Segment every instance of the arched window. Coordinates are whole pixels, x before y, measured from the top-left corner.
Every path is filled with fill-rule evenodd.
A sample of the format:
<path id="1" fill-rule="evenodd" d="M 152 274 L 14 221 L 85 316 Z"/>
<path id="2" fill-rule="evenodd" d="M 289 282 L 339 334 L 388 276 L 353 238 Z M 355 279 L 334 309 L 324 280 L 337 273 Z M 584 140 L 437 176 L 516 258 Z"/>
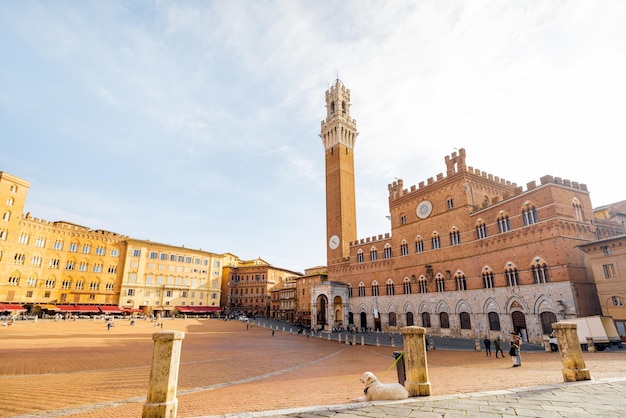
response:
<path id="1" fill-rule="evenodd" d="M 421 314 L 422 320 L 422 326 L 426 328 L 427 328 L 431 327 L 431 322 L 430 313 L 426 312 L 424 312 Z"/>
<path id="2" fill-rule="evenodd" d="M 424 244 L 423 240 L 419 235 L 416 239 L 415 244 L 415 252 L 418 253 L 424 252 Z"/>
<path id="3" fill-rule="evenodd" d="M 455 279 L 456 286 L 456 290 L 462 291 L 467 290 L 466 283 L 466 278 L 464 274 L 460 271 L 455 274 L 454 280 Z"/>
<path id="4" fill-rule="evenodd" d="M 396 326 L 397 324 L 396 316 L 395 312 L 390 312 L 388 315 L 389 322 L 389 326 Z"/>
<path id="5" fill-rule="evenodd" d="M 461 312 L 459 315 L 460 319 L 460 323 L 461 329 L 471 329 L 471 321 L 469 313 L 465 312 Z"/>
<path id="6" fill-rule="evenodd" d="M 420 277 L 419 281 L 418 281 L 420 293 L 427 293 L 427 283 L 426 278 L 422 276 L 423 277 Z"/>
<path id="7" fill-rule="evenodd" d="M 534 283 L 538 284 L 549 283 L 549 276 L 548 267 L 544 261 L 537 256 L 531 266 L 531 270 L 534 278 Z"/>
<path id="8" fill-rule="evenodd" d="M 543 334 L 550 335 L 553 330 L 552 326 L 552 322 L 553 323 L 557 322 L 557 318 L 555 313 L 551 312 L 542 312 L 540 315 L 541 324 L 542 328 L 542 332 Z"/>
<path id="9" fill-rule="evenodd" d="M 500 323 L 499 314 L 495 312 L 489 312 L 488 315 L 489 325 L 489 329 L 492 331 L 500 331 L 501 329 Z"/>
<path id="10" fill-rule="evenodd" d="M 583 208 L 578 199 L 574 197 L 572 203 L 576 220 L 581 222 L 584 221 L 583 210 Z"/>
<path id="11" fill-rule="evenodd" d="M 363 282 L 359 283 L 359 297 L 365 297 L 365 286 Z"/>
<path id="12" fill-rule="evenodd" d="M 516 266 L 510 262 L 507 265 L 506 269 L 505 267 L 505 275 L 507 279 L 508 286 L 519 286 L 519 275 L 518 270 Z"/>
<path id="13" fill-rule="evenodd" d="M 364 254 L 362 250 L 363 249 L 359 249 L 357 253 L 357 263 L 363 263 L 364 261 Z"/>
<path id="14" fill-rule="evenodd" d="M 414 316 L 412 312 L 407 312 L 406 315 L 406 325 L 409 326 L 413 326 L 414 324 Z"/>
<path id="15" fill-rule="evenodd" d="M 441 328 L 447 329 L 450 328 L 449 317 L 448 313 L 446 312 L 441 312 L 439 315 L 440 320 L 440 324 Z"/>
<path id="16" fill-rule="evenodd" d="M 449 234 L 450 240 L 450 245 L 459 245 L 461 242 L 460 232 L 458 230 L 455 226 L 453 226 Z"/>
<path id="17" fill-rule="evenodd" d="M 437 292 L 444 292 L 445 290 L 445 280 L 443 276 L 439 273 L 438 273 L 435 280 L 437 289 Z"/>
<path id="18" fill-rule="evenodd" d="M 387 295 L 393 296 L 394 294 L 395 296 L 395 290 L 393 281 L 390 279 L 389 279 L 386 284 L 386 289 Z"/>
<path id="19" fill-rule="evenodd" d="M 511 230 L 509 217 L 505 212 L 501 211 L 497 219 L 498 228 L 498 232 L 501 233 L 507 232 Z"/>
<path id="20" fill-rule="evenodd" d="M 407 242 L 403 240 L 400 246 L 402 256 L 405 256 L 409 254 L 409 249 L 408 244 Z"/>
<path id="21" fill-rule="evenodd" d="M 525 202 L 525 203 L 522 209 L 522 214 L 524 222 L 524 226 L 532 225 L 539 222 L 538 217 L 537 211 L 533 203 L 529 202 Z"/>
<path id="22" fill-rule="evenodd" d="M 406 224 L 407 220 L 406 215 L 401 215 L 400 220 L 401 218 L 401 224 L 404 225 Z"/>
<path id="23" fill-rule="evenodd" d="M 484 288 L 493 288 L 494 286 L 494 275 L 492 271 L 492 270 L 487 267 L 486 266 L 483 270 L 482 274 L 484 286 Z"/>
<path id="24" fill-rule="evenodd" d="M 404 294 L 411 294 L 411 283 L 409 279 L 410 278 L 405 278 L 403 281 Z"/>
<path id="25" fill-rule="evenodd" d="M 387 259 L 392 258 L 392 248 L 390 244 L 386 244 L 384 247 L 384 258 Z"/>
<path id="26" fill-rule="evenodd" d="M 372 296 L 379 296 L 379 286 L 377 282 L 375 281 L 374 281 L 371 286 Z"/>
<path id="27" fill-rule="evenodd" d="M 440 249 L 441 247 L 440 237 L 438 233 L 434 231 L 431 237 L 431 241 L 432 249 Z"/>
<path id="28" fill-rule="evenodd" d="M 479 219 L 476 225 L 477 239 L 483 239 L 487 238 L 487 227 L 485 223 L 482 219 Z"/>
<path id="29" fill-rule="evenodd" d="M 372 247 L 370 250 L 370 261 L 376 261 L 377 259 L 377 252 L 376 248 Z"/>

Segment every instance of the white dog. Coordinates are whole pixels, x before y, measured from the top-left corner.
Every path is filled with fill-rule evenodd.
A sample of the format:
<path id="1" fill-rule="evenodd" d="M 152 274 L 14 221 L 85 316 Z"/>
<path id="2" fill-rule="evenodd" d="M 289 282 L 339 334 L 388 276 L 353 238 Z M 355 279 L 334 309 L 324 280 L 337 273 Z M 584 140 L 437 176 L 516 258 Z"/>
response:
<path id="1" fill-rule="evenodd" d="M 364 395 L 358 398 L 354 399 L 354 401 L 361 402 L 366 402 L 380 400 L 396 400 L 407 399 L 409 395 L 408 392 L 403 385 L 396 383 L 385 384 L 380 382 L 374 374 L 370 372 L 365 372 L 359 380 L 364 384 Z"/>

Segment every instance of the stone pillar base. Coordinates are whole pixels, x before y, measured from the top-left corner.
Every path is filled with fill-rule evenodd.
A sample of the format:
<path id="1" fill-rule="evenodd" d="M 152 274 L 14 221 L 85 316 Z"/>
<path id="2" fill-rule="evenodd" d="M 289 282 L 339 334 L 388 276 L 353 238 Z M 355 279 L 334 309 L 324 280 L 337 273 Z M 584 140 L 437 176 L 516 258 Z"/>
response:
<path id="1" fill-rule="evenodd" d="M 175 399 L 167 402 L 159 403 L 151 403 L 153 404 L 146 403 L 143 407 L 142 418 L 176 418 L 177 414 L 177 409 L 178 401 L 179 400 Z"/>
<path id="2" fill-rule="evenodd" d="M 579 381 L 586 380 L 591 380 L 590 373 L 588 369 L 565 369 L 565 367 L 562 371 L 564 381 L 569 382 Z"/>
<path id="3" fill-rule="evenodd" d="M 425 396 L 430 396 L 431 392 L 431 386 L 430 382 L 420 383 L 406 381 L 404 385 L 408 392 L 410 397 Z"/>

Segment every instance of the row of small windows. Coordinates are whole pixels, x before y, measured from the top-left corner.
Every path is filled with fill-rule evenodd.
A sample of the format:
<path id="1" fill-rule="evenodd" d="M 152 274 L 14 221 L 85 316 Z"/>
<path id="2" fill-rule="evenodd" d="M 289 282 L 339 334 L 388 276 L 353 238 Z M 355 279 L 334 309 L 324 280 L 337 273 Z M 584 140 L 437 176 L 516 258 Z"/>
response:
<path id="1" fill-rule="evenodd" d="M 66 260 L 64 267 L 65 270 L 85 272 L 89 271 L 89 263 L 85 262 L 77 262 L 73 260 Z M 25 265 L 26 254 L 16 253 L 14 257 L 14 263 L 17 265 Z M 53 258 L 49 260 L 48 268 L 53 269 L 60 269 L 61 265 L 61 259 Z M 31 261 L 32 266 L 41 268 L 43 260 L 41 256 L 32 256 Z M 97 273 L 102 273 L 104 270 L 104 265 L 100 263 L 94 263 L 91 268 L 92 272 Z M 108 266 L 107 273 L 114 274 L 117 272 L 117 265 L 112 264 Z M 2 258 L 2 253 L 0 250 L 0 261 Z"/>
<path id="2" fill-rule="evenodd" d="M 91 254 L 92 250 L 92 246 L 89 244 L 84 244 L 81 246 L 76 242 L 69 243 L 68 251 L 74 253 L 81 252 L 84 254 Z M 26 233 L 21 233 L 18 237 L 18 243 L 24 245 L 28 245 L 30 241 L 30 235 Z M 64 240 L 55 240 L 52 245 L 53 250 L 63 251 L 64 246 Z M 37 237 L 34 245 L 39 248 L 45 248 L 46 244 L 46 239 L 42 237 Z M 106 256 L 106 248 L 103 246 L 96 246 L 94 250 L 95 255 Z M 119 249 L 113 247 L 110 251 L 110 256 L 115 257 L 119 257 L 120 253 Z M 8 235 L 6 230 L 0 229 L 0 240 L 6 240 Z"/>
<path id="3" fill-rule="evenodd" d="M 179 255 L 175 254 L 161 253 L 154 251 L 148 251 L 148 259 L 158 259 L 164 261 L 168 260 L 172 262 L 177 262 L 190 264 L 190 263 L 207 266 L 208 264 L 208 260 L 195 257 Z M 133 257 L 141 257 L 141 249 L 133 249 L 131 253 Z M 219 261 L 217 261 L 213 264 L 218 264 L 214 267 L 219 267 Z"/>
<path id="4" fill-rule="evenodd" d="M 436 292 L 455 291 L 462 291 L 467 290 L 467 277 L 461 272 L 457 272 L 454 277 L 446 278 L 439 272 L 434 278 L 434 288 Z M 404 279 L 401 288 L 404 294 L 413 294 L 413 285 L 415 284 L 419 293 L 428 293 L 428 280 L 425 276 L 421 276 L 416 282 L 412 282 L 408 277 Z M 540 263 L 532 266 L 530 270 L 535 284 L 544 284 L 549 282 L 549 269 L 545 263 Z M 503 273 L 505 280 L 506 286 L 512 287 L 520 285 L 519 272 L 516 267 L 507 267 Z M 482 288 L 488 289 L 495 287 L 495 276 L 492 270 L 486 267 L 481 276 L 482 283 Z M 396 294 L 396 284 L 390 278 L 385 285 L 386 295 L 392 296 Z M 373 281 L 370 287 L 370 292 L 371 296 L 380 296 L 380 286 L 377 281 Z M 362 281 L 358 287 L 358 297 L 366 297 L 366 286 Z M 352 288 L 349 288 L 350 297 L 353 297 L 352 292 Z"/>
<path id="5" fill-rule="evenodd" d="M 70 289 L 83 290 L 87 288 L 90 290 L 95 291 L 100 290 L 101 283 L 98 281 L 91 281 L 86 285 L 85 280 L 76 280 L 72 286 L 72 280 L 68 279 L 61 280 L 61 289 Z M 47 279 L 42 281 L 35 277 L 29 277 L 26 281 L 26 286 L 32 288 L 42 286 L 48 289 L 56 288 L 57 279 Z M 20 281 L 20 277 L 16 276 L 10 276 L 7 284 L 10 286 L 19 286 Z M 115 286 L 113 282 L 107 282 L 105 285 L 105 291 L 112 292 Z"/>
<path id="6" fill-rule="evenodd" d="M 498 220 L 497 224 L 499 233 L 507 232 L 511 230 L 510 221 L 508 215 L 502 215 Z M 460 232 L 454 225 L 449 232 L 449 242 L 451 246 L 460 245 L 462 241 Z M 476 236 L 478 240 L 487 238 L 487 226 L 482 220 L 478 220 L 476 227 Z M 436 250 L 442 248 L 441 238 L 438 232 L 436 231 L 432 233 L 430 240 L 431 249 Z M 425 251 L 425 247 L 423 238 L 419 234 L 415 241 L 415 253 L 420 253 Z M 525 222 L 528 221 L 525 225 L 529 225 L 539 222 L 535 212 L 531 211 L 525 217 Z M 393 257 L 393 252 L 390 244 L 386 244 L 383 250 L 383 258 L 388 259 Z M 409 255 L 409 245 L 404 239 L 400 245 L 400 254 L 403 256 Z M 378 261 L 378 250 L 373 246 L 369 252 L 369 261 Z M 357 263 L 361 263 L 365 262 L 365 258 L 363 250 L 359 249 L 357 253 Z"/>
<path id="7" fill-rule="evenodd" d="M 498 312 L 488 312 L 489 328 L 492 331 L 501 331 L 500 318 Z M 471 315 L 467 312 L 462 312 L 458 313 L 460 328 L 467 330 L 472 329 L 471 320 Z M 447 312 L 442 312 L 438 314 L 439 324 L 442 329 L 450 329 L 450 314 Z M 431 314 L 427 312 L 421 313 L 422 327 L 429 328 L 432 326 L 431 319 Z M 391 311 L 388 315 L 388 321 L 390 326 L 397 326 L 397 314 Z M 406 322 L 407 326 L 415 325 L 414 320 L 414 316 L 412 312 L 406 312 Z"/>

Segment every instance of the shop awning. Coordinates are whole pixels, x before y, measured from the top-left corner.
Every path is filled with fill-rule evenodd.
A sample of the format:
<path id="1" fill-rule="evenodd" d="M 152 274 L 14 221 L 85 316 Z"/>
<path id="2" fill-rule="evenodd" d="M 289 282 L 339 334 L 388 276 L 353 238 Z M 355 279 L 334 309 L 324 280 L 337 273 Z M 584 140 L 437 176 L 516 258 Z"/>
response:
<path id="1" fill-rule="evenodd" d="M 75 308 L 77 312 L 86 313 L 100 313 L 100 311 L 96 305 L 75 305 Z"/>
<path id="2" fill-rule="evenodd" d="M 16 304 L 0 304 L 0 312 L 4 312 L 8 311 L 13 312 L 23 312 L 27 311 L 27 309 L 20 305 Z"/>
<path id="3" fill-rule="evenodd" d="M 223 310 L 218 306 L 192 306 L 194 307 L 190 307 L 196 312 L 200 313 L 209 312 L 217 312 Z"/>
<path id="4" fill-rule="evenodd" d="M 76 312 L 77 310 L 75 306 L 71 305 L 57 305 L 58 310 L 62 311 L 63 312 Z"/>
<path id="5" fill-rule="evenodd" d="M 106 305 L 100 305 L 99 308 L 103 313 L 119 313 L 123 312 L 121 310 L 118 306 Z"/>
<path id="6" fill-rule="evenodd" d="M 40 304 L 42 305 L 38 305 L 41 309 L 50 310 L 58 310 L 58 307 L 54 305 L 48 304 Z"/>
<path id="7" fill-rule="evenodd" d="M 135 308 L 129 307 L 124 307 L 123 310 L 123 312 L 128 313 L 139 313 L 143 312 L 143 310 Z"/>
<path id="8" fill-rule="evenodd" d="M 221 311 L 221 308 L 217 306 L 178 306 L 176 307 L 180 313 L 200 313 L 217 312 Z"/>

